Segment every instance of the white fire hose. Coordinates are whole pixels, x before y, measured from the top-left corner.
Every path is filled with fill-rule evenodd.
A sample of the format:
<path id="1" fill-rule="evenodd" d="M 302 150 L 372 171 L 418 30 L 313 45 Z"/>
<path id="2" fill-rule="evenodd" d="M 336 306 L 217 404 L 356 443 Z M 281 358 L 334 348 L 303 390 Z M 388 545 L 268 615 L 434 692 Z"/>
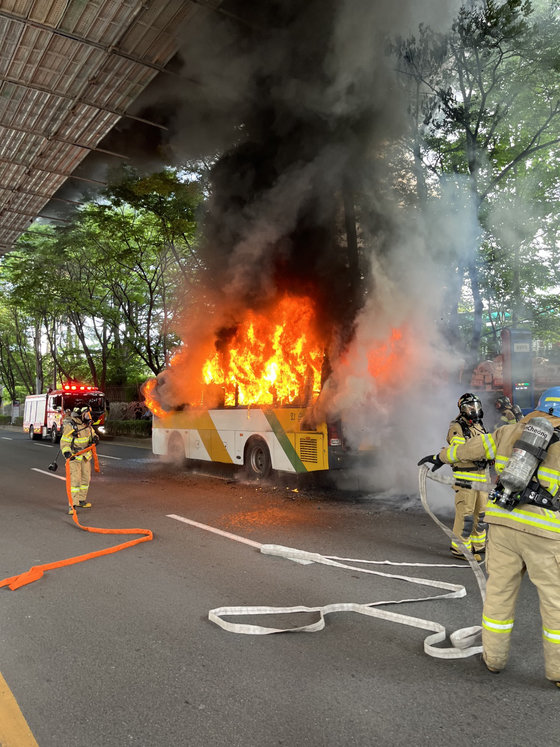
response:
<path id="1" fill-rule="evenodd" d="M 435 645 L 446 640 L 446 628 L 437 622 L 379 609 L 380 606 L 449 598 L 458 598 L 466 596 L 465 586 L 422 578 L 384 573 L 379 571 L 357 567 L 347 563 L 424 567 L 443 567 L 454 568 L 463 566 L 448 564 L 400 563 L 386 560 L 378 561 L 343 558 L 322 555 L 284 546 L 268 544 L 260 547 L 263 554 L 275 555 L 304 564 L 317 563 L 399 580 L 443 590 L 446 592 L 425 597 L 383 601 L 363 604 L 349 602 L 334 603 L 316 607 L 299 606 L 285 607 L 255 606 L 221 607 L 210 610 L 208 614 L 210 620 L 225 630 L 239 634 L 262 635 L 289 632 L 316 632 L 325 628 L 325 618 L 329 613 L 346 611 L 386 620 L 434 632 L 424 639 L 424 652 L 433 657 L 443 659 L 465 658 L 482 652 L 481 637 L 481 626 L 475 626 L 459 629 L 450 635 L 451 647 L 440 648 Z M 318 619 L 310 624 L 286 629 L 225 621 L 223 617 L 302 613 L 317 613 Z M 422 505 L 431 518 L 451 540 L 459 540 L 433 513 L 428 506 L 426 494 L 426 477 L 448 484 L 453 484 L 453 479 L 428 474 L 430 466 L 422 465 L 419 471 L 419 486 Z M 486 580 L 480 566 L 465 545 L 458 544 L 474 573 L 478 584 L 482 600 L 484 602 Z"/>

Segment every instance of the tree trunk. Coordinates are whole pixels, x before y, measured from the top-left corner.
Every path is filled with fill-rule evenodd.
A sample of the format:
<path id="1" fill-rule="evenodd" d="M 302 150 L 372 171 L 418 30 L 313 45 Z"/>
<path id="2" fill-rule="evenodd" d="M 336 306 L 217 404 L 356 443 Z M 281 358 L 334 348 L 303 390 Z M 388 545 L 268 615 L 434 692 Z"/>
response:
<path id="1" fill-rule="evenodd" d="M 478 270 L 474 262 L 471 262 L 468 267 L 468 271 L 474 303 L 474 313 L 472 333 L 465 370 L 465 374 L 468 374 L 469 381 L 473 371 L 479 361 L 480 348 L 480 344 L 482 333 L 483 304 L 480 292 L 480 285 L 479 281 Z"/>
<path id="2" fill-rule="evenodd" d="M 43 389 L 43 363 L 41 349 L 41 324 L 37 321 L 34 331 L 34 342 L 35 364 L 35 393 L 38 394 L 42 393 Z"/>
<path id="3" fill-rule="evenodd" d="M 353 307 L 353 312 L 355 312 L 362 302 L 362 295 L 359 254 L 356 224 L 356 216 L 353 190 L 348 180 L 345 180 L 342 187 L 342 191 L 346 237 L 350 293 L 350 297 Z"/>

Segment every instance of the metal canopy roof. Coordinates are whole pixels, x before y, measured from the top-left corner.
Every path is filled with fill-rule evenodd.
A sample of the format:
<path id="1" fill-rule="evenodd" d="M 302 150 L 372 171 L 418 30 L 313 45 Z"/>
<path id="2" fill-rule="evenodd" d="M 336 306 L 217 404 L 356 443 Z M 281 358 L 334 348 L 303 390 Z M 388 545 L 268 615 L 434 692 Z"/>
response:
<path id="1" fill-rule="evenodd" d="M 99 144 L 121 118 L 126 115 L 131 105 L 155 77 L 162 72 L 178 49 L 174 34 L 203 6 L 216 9 L 220 0 L 0 0 L 0 255 L 9 250 L 18 237 L 40 213 L 68 178 L 94 183 L 94 179 L 71 174 L 91 151 L 119 155 L 99 148 Z"/>

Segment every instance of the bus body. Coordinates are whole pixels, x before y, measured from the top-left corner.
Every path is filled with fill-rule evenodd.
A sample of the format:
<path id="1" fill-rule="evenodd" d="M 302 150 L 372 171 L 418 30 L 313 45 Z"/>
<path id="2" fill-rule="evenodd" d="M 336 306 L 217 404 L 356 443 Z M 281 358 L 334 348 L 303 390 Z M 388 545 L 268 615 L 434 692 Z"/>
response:
<path id="1" fill-rule="evenodd" d="M 324 421 L 313 425 L 306 422 L 309 409 L 302 407 L 255 407 L 189 408 L 168 413 L 161 417 L 154 414 L 152 433 L 152 449 L 154 454 L 172 457 L 175 461 L 187 459 L 218 462 L 242 466 L 251 477 L 267 477 L 272 470 L 300 473 L 344 467 L 346 451 L 342 442 L 339 423 L 328 424 Z"/>
<path id="2" fill-rule="evenodd" d="M 59 441 L 62 434 L 62 422 L 65 412 L 70 411 L 76 407 L 89 406 L 92 412 L 93 424 L 97 432 L 103 432 L 104 428 L 106 404 L 105 394 L 93 386 L 71 382 L 63 385 L 61 389 L 54 390 L 50 389 L 47 393 L 27 396 L 25 400 L 23 420 L 23 429 L 31 439 L 50 438 L 53 443 Z"/>

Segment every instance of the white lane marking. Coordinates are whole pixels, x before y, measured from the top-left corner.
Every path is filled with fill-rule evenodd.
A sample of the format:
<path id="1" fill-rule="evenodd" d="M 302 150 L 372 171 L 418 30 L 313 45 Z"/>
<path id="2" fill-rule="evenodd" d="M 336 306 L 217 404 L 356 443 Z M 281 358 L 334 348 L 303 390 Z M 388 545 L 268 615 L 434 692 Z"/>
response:
<path id="1" fill-rule="evenodd" d="M 12 438 L 8 437 L 1 437 L 3 441 L 4 440 L 13 440 Z"/>
<path id="2" fill-rule="evenodd" d="M 35 445 L 44 447 L 49 448 L 53 448 L 53 446 L 52 444 L 40 443 L 36 443 Z"/>
<path id="3" fill-rule="evenodd" d="M 225 537 L 260 549 L 262 547 L 262 543 L 257 542 L 219 529 L 214 527 L 197 522 L 175 514 L 171 514 L 166 516 L 176 520 Z"/>
<path id="4" fill-rule="evenodd" d="M 65 480 L 66 478 L 62 476 L 54 474 L 52 471 L 46 471 L 41 469 L 35 468 L 31 468 L 32 471 L 34 471 L 47 475 L 51 477 L 54 477 L 61 480 Z"/>
<path id="5" fill-rule="evenodd" d="M 103 454 L 98 454 L 98 457 L 103 458 L 118 460 L 122 460 L 122 458 L 107 455 Z"/>

